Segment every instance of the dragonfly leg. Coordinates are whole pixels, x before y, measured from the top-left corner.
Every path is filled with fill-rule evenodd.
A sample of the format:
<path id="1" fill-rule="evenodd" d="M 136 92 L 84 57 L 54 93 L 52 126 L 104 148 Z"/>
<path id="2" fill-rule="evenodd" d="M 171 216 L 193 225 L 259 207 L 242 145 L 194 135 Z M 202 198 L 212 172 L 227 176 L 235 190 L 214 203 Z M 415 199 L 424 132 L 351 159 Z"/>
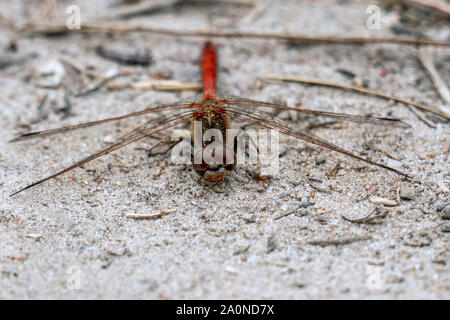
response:
<path id="1" fill-rule="evenodd" d="M 170 136 L 166 136 L 151 146 L 147 151 L 148 158 L 149 157 L 151 157 L 165 154 L 171 150 L 179 143 L 183 140 L 183 137 L 180 137 L 179 140 L 175 141 L 170 140 Z M 168 144 L 168 146 L 165 150 L 157 152 L 151 152 L 155 149 L 160 146 L 167 146 Z"/>
<path id="2" fill-rule="evenodd" d="M 240 132 L 234 139 L 234 151 L 236 154 L 239 143 L 241 143 L 243 139 L 245 139 L 247 136 L 249 140 L 255 148 L 258 154 L 259 154 L 259 150 L 258 147 L 251 136 L 250 135 L 246 133 L 246 129 L 252 126 L 252 124 L 246 124 L 239 129 L 241 130 Z M 249 157 L 249 155 L 246 147 L 246 156 Z"/>

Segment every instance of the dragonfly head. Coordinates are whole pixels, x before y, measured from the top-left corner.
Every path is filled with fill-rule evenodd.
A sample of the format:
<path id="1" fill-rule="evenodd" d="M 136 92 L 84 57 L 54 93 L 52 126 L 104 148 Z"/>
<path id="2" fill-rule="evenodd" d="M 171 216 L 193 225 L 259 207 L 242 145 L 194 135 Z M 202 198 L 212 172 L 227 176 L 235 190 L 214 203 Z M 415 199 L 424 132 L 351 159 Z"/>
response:
<path id="1" fill-rule="evenodd" d="M 233 170 L 236 166 L 236 157 L 233 151 L 226 147 L 219 147 L 214 150 L 208 156 L 208 150 L 203 149 L 198 151 L 196 155 L 198 157 L 192 157 L 193 167 L 197 174 L 199 175 L 207 181 L 212 182 L 220 182 L 224 181 Z M 201 159 L 201 162 L 197 160 L 195 159 Z"/>
<path id="2" fill-rule="evenodd" d="M 225 109 L 223 108 L 223 104 L 219 101 L 214 99 L 208 98 L 203 101 L 200 105 L 193 113 L 193 117 L 194 121 L 201 121 L 203 131 L 210 129 L 225 129 L 229 127 L 229 123 L 228 116 Z"/>

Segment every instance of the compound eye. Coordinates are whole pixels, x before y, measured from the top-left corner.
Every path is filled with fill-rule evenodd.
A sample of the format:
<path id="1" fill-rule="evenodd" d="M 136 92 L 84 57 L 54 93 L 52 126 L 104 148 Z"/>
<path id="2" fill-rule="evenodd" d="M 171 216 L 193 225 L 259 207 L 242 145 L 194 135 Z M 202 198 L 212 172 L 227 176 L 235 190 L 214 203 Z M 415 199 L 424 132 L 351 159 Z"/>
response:
<path id="1" fill-rule="evenodd" d="M 224 109 L 220 108 L 218 108 L 213 111 L 217 114 L 220 114 L 224 113 Z"/>
<path id="2" fill-rule="evenodd" d="M 195 111 L 193 114 L 194 117 L 196 118 L 200 118 L 203 114 L 203 112 L 199 111 Z"/>

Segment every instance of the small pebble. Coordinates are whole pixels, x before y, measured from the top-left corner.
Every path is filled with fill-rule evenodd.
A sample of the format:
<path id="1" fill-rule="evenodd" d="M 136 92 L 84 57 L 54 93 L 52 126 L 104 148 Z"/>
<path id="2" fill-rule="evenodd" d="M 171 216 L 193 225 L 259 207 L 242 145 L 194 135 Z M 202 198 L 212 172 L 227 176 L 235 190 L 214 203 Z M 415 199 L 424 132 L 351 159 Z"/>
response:
<path id="1" fill-rule="evenodd" d="M 441 218 L 446 220 L 450 220 L 450 207 L 448 204 L 440 213 Z"/>
<path id="2" fill-rule="evenodd" d="M 303 197 L 301 201 L 300 206 L 304 208 L 308 207 L 309 205 L 308 199 L 305 197 Z"/>
<path id="3" fill-rule="evenodd" d="M 405 187 L 401 189 L 399 193 L 401 199 L 410 200 L 414 199 L 415 195 L 415 191 L 413 187 Z"/>
<path id="4" fill-rule="evenodd" d="M 393 168 L 398 169 L 402 168 L 402 163 L 400 161 L 392 159 L 388 159 L 387 164 L 389 166 Z"/>
<path id="5" fill-rule="evenodd" d="M 316 165 L 320 165 L 325 163 L 327 161 L 325 159 L 321 158 L 322 159 L 317 159 L 316 161 Z"/>
<path id="6" fill-rule="evenodd" d="M 225 271 L 229 273 L 230 274 L 234 275 L 238 274 L 238 270 L 235 268 L 231 266 L 226 266 L 225 269 Z"/>
<path id="7" fill-rule="evenodd" d="M 108 135 L 104 137 L 103 141 L 106 143 L 111 143 L 115 142 L 115 139 L 112 137 L 114 136 Z"/>
<path id="8" fill-rule="evenodd" d="M 26 234 L 25 237 L 33 239 L 38 240 L 42 237 L 42 234 L 37 234 L 29 233 L 31 234 Z"/>
<path id="9" fill-rule="evenodd" d="M 57 59 L 52 59 L 54 60 L 49 60 L 45 63 L 39 65 L 37 69 L 37 73 L 38 73 L 40 77 L 39 84 L 42 86 L 54 87 L 59 86 L 66 72 L 64 65 Z"/>
<path id="10" fill-rule="evenodd" d="M 435 150 L 427 154 L 427 157 L 430 158 L 435 158 L 438 153 L 439 155 L 439 150 Z"/>
<path id="11" fill-rule="evenodd" d="M 242 219 L 247 223 L 249 224 L 254 223 L 256 222 L 256 218 L 253 216 L 249 215 L 246 215 L 242 216 Z"/>

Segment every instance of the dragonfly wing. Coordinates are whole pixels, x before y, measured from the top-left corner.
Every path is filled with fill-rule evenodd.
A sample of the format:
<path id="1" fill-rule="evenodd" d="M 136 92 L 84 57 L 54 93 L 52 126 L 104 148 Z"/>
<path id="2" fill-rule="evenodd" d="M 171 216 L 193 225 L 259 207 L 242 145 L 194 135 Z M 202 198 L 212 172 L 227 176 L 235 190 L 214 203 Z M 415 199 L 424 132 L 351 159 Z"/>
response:
<path id="1" fill-rule="evenodd" d="M 314 136 L 302 130 L 294 130 L 288 127 L 282 125 L 274 121 L 268 120 L 252 114 L 238 111 L 234 110 L 227 109 L 227 111 L 238 119 L 254 123 L 262 127 L 279 131 L 281 133 L 300 139 L 336 152 L 343 154 L 347 156 L 367 163 L 376 166 L 383 168 L 409 178 L 412 178 L 404 173 L 388 166 L 384 165 L 362 157 L 352 153 L 333 144 L 327 141 L 320 138 Z"/>
<path id="2" fill-rule="evenodd" d="M 85 164 L 110 153 L 125 146 L 141 139 L 150 135 L 161 131 L 190 120 L 192 115 L 190 113 L 183 116 L 179 116 L 162 119 L 154 121 L 153 124 L 133 134 L 121 139 L 112 145 L 101 150 L 83 159 L 60 171 L 47 177 L 33 183 L 17 191 L 10 195 L 11 196 L 15 195 L 25 190 L 40 184 L 44 182 L 57 177 L 65 173 Z"/>
<path id="3" fill-rule="evenodd" d="M 41 131 L 33 132 L 26 133 L 11 140 L 10 143 L 35 138 L 39 138 L 55 134 L 74 130 L 98 125 L 113 121 L 144 115 L 151 113 L 159 112 L 177 109 L 183 109 L 190 108 L 193 102 L 178 102 L 178 103 L 163 105 L 156 107 L 147 108 L 140 111 L 134 112 L 120 116 L 103 119 L 89 122 L 82 123 L 75 125 L 69 126 L 53 129 Z"/>
<path id="4" fill-rule="evenodd" d="M 384 126 L 408 128 L 411 126 L 398 119 L 392 118 L 375 117 L 369 116 L 353 115 L 323 111 L 314 110 L 294 107 L 290 107 L 285 105 L 271 103 L 236 97 L 233 97 L 228 99 L 224 99 L 229 106 L 248 111 L 248 108 L 270 108 L 278 110 L 289 110 L 301 113 L 327 117 L 347 121 L 359 123 L 366 123 Z"/>

